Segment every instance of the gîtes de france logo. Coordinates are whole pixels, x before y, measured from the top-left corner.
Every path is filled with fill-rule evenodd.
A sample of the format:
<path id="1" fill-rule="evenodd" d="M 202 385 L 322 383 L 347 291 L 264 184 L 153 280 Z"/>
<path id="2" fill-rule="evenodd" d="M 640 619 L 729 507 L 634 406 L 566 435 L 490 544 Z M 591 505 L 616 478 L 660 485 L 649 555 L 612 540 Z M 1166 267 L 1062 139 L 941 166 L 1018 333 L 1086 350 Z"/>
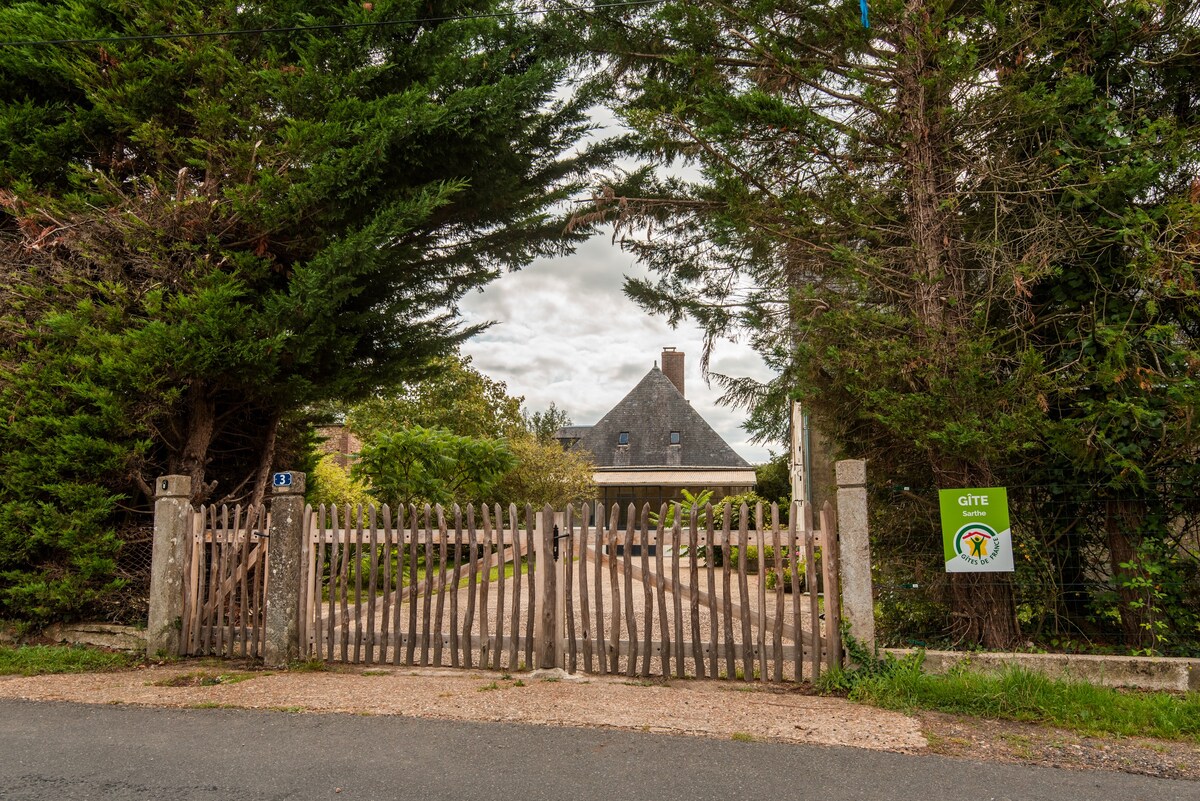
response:
<path id="1" fill-rule="evenodd" d="M 1013 570 L 1012 532 L 1005 488 L 958 488 L 939 490 L 939 502 L 945 564 L 946 572 L 1007 572 Z"/>
<path id="2" fill-rule="evenodd" d="M 972 566 L 985 566 L 1002 550 L 1001 534 L 985 524 L 973 522 L 961 527 L 956 534 L 954 540 L 954 547 L 957 557 L 965 561 Z"/>

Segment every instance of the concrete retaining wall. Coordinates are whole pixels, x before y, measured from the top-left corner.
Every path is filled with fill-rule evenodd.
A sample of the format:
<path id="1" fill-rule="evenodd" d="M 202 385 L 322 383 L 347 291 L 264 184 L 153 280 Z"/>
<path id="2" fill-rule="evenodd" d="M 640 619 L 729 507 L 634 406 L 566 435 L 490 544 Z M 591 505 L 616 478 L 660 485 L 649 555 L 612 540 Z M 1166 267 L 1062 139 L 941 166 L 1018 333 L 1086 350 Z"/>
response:
<path id="1" fill-rule="evenodd" d="M 55 642 L 96 646 L 131 652 L 144 652 L 146 648 L 146 630 L 127 626 L 98 623 L 82 623 L 66 625 L 54 624 L 43 631 L 43 636 Z"/>
<path id="2" fill-rule="evenodd" d="M 1200 691 L 1200 659 L 1061 654 L 933 651 L 925 651 L 924 669 L 928 673 L 944 673 L 961 663 L 967 663 L 972 670 L 979 672 L 995 672 L 1011 664 L 1055 678 L 1071 679 L 1106 686 L 1181 692 Z M 881 649 L 899 658 L 911 653 L 913 649 Z"/>

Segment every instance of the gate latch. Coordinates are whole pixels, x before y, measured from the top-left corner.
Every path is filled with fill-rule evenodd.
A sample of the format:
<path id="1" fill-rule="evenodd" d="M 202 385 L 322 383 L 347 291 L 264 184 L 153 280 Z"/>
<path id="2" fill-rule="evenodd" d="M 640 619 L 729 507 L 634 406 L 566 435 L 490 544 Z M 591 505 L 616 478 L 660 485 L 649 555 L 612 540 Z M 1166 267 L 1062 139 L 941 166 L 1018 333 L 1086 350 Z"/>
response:
<path id="1" fill-rule="evenodd" d="M 570 537 L 570 533 L 560 533 L 558 525 L 554 525 L 552 532 L 553 536 L 553 551 L 552 555 L 554 561 L 558 561 L 560 552 L 559 540 Z"/>

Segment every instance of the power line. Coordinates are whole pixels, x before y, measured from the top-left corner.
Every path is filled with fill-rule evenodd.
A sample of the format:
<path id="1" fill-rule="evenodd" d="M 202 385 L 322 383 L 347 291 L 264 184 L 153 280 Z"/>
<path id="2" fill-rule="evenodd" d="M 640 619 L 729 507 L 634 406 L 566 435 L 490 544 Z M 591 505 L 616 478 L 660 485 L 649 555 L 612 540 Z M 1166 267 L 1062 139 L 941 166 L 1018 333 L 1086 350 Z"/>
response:
<path id="1" fill-rule="evenodd" d="M 619 0 L 615 2 L 605 3 L 590 6 L 578 6 L 548 7 L 470 15 L 397 19 L 366 22 L 336 23 L 306 26 L 290 26 L 267 28 L 171 33 L 85 38 L 12 41 L 0 42 L 0 47 L 49 46 L 77 44 L 92 44 L 237 36 L 278 33 L 294 33 L 314 31 L 377 28 L 401 25 L 518 17 L 565 11 L 592 13 L 612 8 L 632 7 L 658 4 L 664 0 Z"/>

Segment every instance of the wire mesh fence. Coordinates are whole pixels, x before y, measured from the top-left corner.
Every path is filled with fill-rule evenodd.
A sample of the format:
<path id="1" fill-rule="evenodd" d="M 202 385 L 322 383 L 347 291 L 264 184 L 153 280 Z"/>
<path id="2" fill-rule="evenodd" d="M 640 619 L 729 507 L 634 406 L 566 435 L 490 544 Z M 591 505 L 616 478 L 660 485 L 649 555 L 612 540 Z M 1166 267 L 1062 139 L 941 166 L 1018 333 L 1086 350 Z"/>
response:
<path id="1" fill-rule="evenodd" d="M 1017 647 L 1191 656 L 1200 656 L 1200 497 L 1191 485 L 1162 485 L 1142 494 L 1099 494 L 1094 488 L 1064 483 L 1008 487 L 1015 571 L 973 575 L 973 585 L 984 591 L 1004 585 L 1010 588 L 1019 632 Z M 873 558 L 879 626 L 887 645 L 962 646 L 955 636 L 956 609 L 952 581 L 943 564 L 937 490 L 894 487 L 874 492 Z"/>

